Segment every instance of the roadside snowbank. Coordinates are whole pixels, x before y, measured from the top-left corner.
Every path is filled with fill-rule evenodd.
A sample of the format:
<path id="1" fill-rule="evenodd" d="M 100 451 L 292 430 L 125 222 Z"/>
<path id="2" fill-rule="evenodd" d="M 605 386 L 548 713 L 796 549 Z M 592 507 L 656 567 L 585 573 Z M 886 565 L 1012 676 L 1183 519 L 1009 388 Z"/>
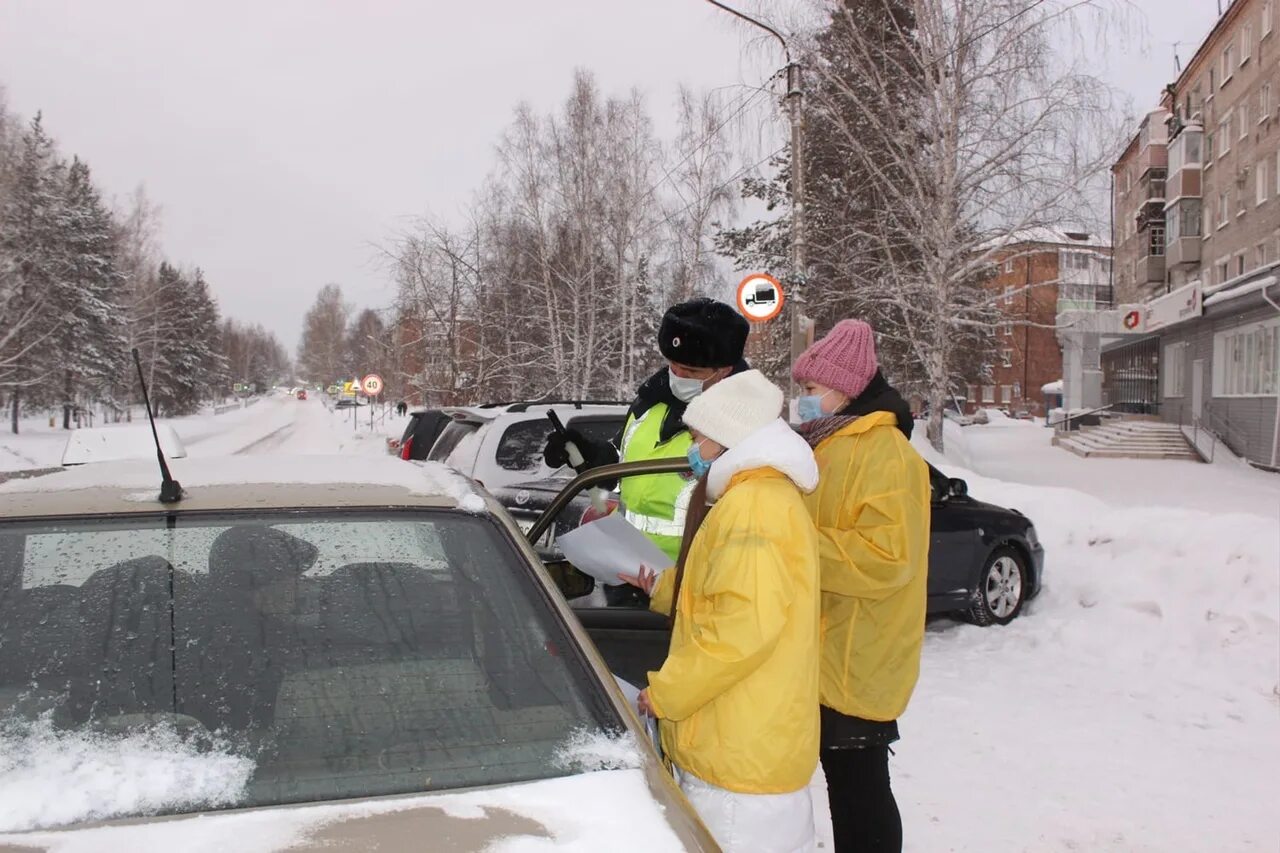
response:
<path id="1" fill-rule="evenodd" d="M 1010 627 L 981 629 L 944 619 L 929 622 L 919 687 L 903 721 L 893 772 L 911 850 L 1121 850 L 1132 851 L 1278 849 L 1280 833 L 1273 814 L 1280 792 L 1280 560 L 1280 520 L 1265 503 L 1271 483 L 1265 475 L 1191 463 L 1080 459 L 1043 443 L 1018 444 L 1019 436 L 1038 437 L 1040 430 L 967 427 L 960 441 L 948 430 L 948 456 L 962 456 L 976 468 L 1025 478 L 1073 480 L 1095 492 L 992 480 L 918 447 L 948 474 L 968 479 L 972 497 L 1021 510 L 1034 521 L 1047 553 L 1044 591 Z M 1057 454 L 1088 466 L 1087 477 L 1058 464 Z"/>

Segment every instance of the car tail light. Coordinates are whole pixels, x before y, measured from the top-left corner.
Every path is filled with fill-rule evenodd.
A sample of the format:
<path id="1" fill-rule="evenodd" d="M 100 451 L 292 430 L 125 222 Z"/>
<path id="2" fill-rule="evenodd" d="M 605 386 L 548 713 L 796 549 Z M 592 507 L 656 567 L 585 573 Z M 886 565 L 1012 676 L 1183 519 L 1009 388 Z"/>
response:
<path id="1" fill-rule="evenodd" d="M 400 458 L 407 461 L 411 459 L 411 451 L 413 442 L 413 438 L 411 437 L 403 443 L 400 454 Z"/>
<path id="2" fill-rule="evenodd" d="M 612 499 L 606 501 L 605 508 L 603 512 L 598 511 L 594 506 L 589 506 L 584 512 L 579 523 L 579 527 L 604 517 L 613 513 L 619 508 L 619 501 Z"/>

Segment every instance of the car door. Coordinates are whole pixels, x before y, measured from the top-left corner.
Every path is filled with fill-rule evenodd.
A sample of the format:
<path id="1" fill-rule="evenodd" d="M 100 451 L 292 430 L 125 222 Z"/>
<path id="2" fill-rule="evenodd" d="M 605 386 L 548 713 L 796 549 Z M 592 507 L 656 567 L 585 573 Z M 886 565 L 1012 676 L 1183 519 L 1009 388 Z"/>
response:
<path id="1" fill-rule="evenodd" d="M 950 481 L 946 476 L 930 466 L 931 492 L 931 527 L 928 586 L 929 606 L 930 611 L 953 609 L 967 599 L 981 532 L 975 524 L 967 506 L 971 501 L 965 496 L 958 496 L 950 494 Z"/>
<path id="2" fill-rule="evenodd" d="M 614 675 L 642 688 L 648 681 L 647 673 L 660 668 L 667 655 L 670 643 L 669 616 L 649 610 L 644 596 L 627 588 L 613 588 L 607 596 L 602 589 L 594 589 L 590 595 L 581 595 L 584 575 L 562 563 L 552 568 L 551 574 L 567 597 L 576 593 L 569 603 Z M 670 459 L 602 466 L 578 476 L 564 487 L 526 534 L 530 542 L 536 542 L 576 496 L 596 485 L 628 477 L 664 473 L 683 473 L 689 470 L 685 459 Z"/>

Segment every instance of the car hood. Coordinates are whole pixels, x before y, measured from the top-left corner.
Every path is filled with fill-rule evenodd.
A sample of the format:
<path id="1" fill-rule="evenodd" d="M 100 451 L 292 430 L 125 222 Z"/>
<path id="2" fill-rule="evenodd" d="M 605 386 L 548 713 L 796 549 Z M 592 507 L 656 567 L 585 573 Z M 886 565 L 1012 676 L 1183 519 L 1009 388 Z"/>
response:
<path id="1" fill-rule="evenodd" d="M 547 849 L 615 850 L 623 831 L 628 843 L 652 852 L 711 849 L 700 841 L 698 827 L 667 817 L 682 809 L 676 794 L 665 786 L 650 787 L 641 768 L 585 772 L 575 776 L 454 793 L 376 799 L 333 804 L 293 806 L 153 819 L 59 831 L 0 834 L 0 852 L 150 850 L 218 851 L 233 837 L 240 853 L 267 853 L 271 851 L 398 850 L 419 848 L 428 838 L 434 851 L 482 851 L 501 839 L 522 839 Z M 626 821 L 617 819 L 622 808 Z"/>

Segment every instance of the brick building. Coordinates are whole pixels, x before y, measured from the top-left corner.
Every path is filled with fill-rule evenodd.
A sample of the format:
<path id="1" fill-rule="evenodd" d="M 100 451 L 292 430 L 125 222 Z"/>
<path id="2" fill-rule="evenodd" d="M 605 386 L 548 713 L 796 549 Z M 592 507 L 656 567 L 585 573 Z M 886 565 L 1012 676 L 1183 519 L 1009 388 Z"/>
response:
<path id="1" fill-rule="evenodd" d="M 1137 303 L 1166 292 L 1166 255 L 1165 210 L 1168 170 L 1168 129 L 1169 111 L 1162 107 L 1147 114 L 1142 120 L 1138 131 L 1112 169 L 1114 214 L 1114 288 L 1119 303 Z"/>
<path id="2" fill-rule="evenodd" d="M 969 386 L 966 410 L 972 412 L 982 408 L 999 408 L 1013 414 L 1045 415 L 1045 400 L 1041 388 L 1062 378 L 1062 351 L 1055 333 L 1056 317 L 1065 304 L 1084 311 L 1109 306 L 1110 249 L 1104 240 L 1086 233 L 1043 228 L 1022 233 L 996 256 L 998 265 L 988 285 L 996 294 L 997 304 L 1008 319 L 996 331 L 996 360 L 989 368 L 991 383 Z"/>

